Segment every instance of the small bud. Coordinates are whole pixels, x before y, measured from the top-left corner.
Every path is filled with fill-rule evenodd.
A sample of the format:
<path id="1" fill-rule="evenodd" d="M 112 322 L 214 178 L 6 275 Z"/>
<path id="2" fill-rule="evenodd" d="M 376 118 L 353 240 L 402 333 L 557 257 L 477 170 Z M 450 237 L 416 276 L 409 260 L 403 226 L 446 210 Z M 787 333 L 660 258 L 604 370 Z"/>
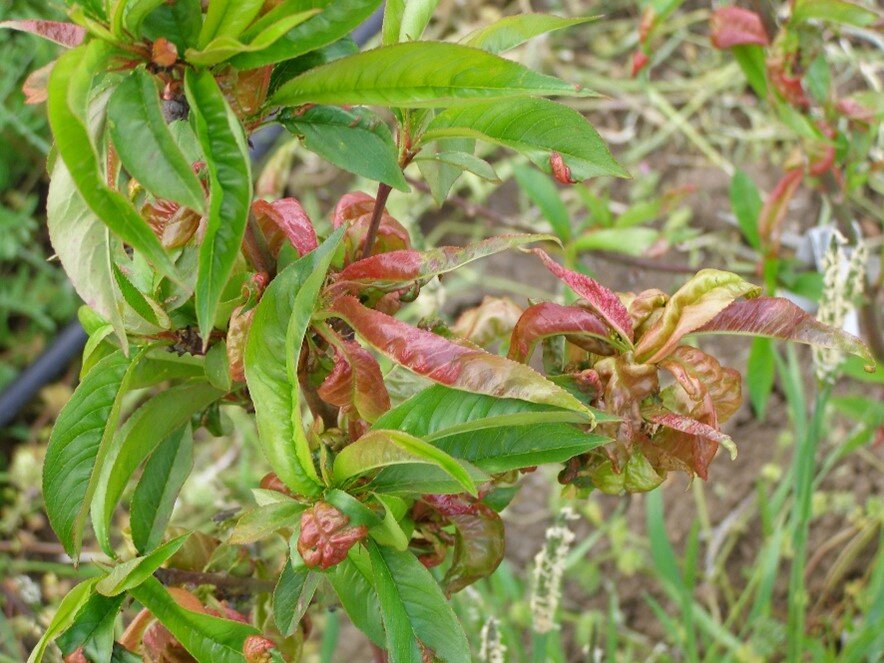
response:
<path id="1" fill-rule="evenodd" d="M 178 58 L 178 51 L 176 45 L 163 37 L 160 37 L 153 43 L 151 51 L 152 62 L 157 65 L 163 67 L 169 67 L 175 64 Z"/>
<path id="2" fill-rule="evenodd" d="M 354 527 L 349 525 L 349 517 L 330 504 L 323 502 L 319 502 L 301 515 L 301 529 L 297 544 L 297 548 L 307 566 L 313 568 L 327 569 L 341 562 L 353 546 L 367 535 L 367 528 L 363 525 Z"/>
<path id="3" fill-rule="evenodd" d="M 260 636 L 252 635 L 245 639 L 243 646 L 243 654 L 247 663 L 270 663 L 272 659 L 270 651 L 275 649 L 275 643 L 267 638 Z"/>
<path id="4" fill-rule="evenodd" d="M 633 53 L 631 67 L 631 77 L 634 77 L 647 66 L 650 61 L 650 57 L 646 53 L 641 50 L 638 50 Z"/>

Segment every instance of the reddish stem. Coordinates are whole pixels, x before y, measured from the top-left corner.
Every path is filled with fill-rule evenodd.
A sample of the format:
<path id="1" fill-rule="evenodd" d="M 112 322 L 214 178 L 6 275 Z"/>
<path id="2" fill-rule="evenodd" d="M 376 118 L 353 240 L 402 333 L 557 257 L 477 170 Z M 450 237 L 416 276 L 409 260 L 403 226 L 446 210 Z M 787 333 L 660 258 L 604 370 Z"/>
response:
<path id="1" fill-rule="evenodd" d="M 392 189 L 389 185 L 383 183 L 379 183 L 377 192 L 375 205 L 373 210 L 367 235 L 364 244 L 362 257 L 366 258 L 370 256 L 376 239 L 381 217 L 384 210 L 387 199 Z"/>

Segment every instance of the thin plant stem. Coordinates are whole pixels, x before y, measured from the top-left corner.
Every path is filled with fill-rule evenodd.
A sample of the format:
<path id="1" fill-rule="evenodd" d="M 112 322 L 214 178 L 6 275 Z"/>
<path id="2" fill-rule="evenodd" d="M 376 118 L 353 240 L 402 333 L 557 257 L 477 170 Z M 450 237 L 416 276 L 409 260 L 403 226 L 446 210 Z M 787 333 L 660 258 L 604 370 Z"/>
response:
<path id="1" fill-rule="evenodd" d="M 373 247 L 376 239 L 380 223 L 381 217 L 385 207 L 387 199 L 392 189 L 389 185 L 383 183 L 379 183 L 371 218 L 363 249 L 362 258 L 367 258 L 371 256 Z"/>

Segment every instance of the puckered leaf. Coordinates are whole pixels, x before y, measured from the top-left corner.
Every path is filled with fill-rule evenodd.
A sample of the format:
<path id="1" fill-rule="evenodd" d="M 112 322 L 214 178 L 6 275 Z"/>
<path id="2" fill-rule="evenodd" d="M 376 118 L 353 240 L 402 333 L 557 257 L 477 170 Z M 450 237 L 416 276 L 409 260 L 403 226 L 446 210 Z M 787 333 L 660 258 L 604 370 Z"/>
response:
<path id="1" fill-rule="evenodd" d="M 258 630 L 252 626 L 241 622 L 221 618 L 187 609 L 179 605 L 166 588 L 157 580 L 151 577 L 138 587 L 129 590 L 130 595 L 138 601 L 160 621 L 194 658 L 200 661 L 211 661 L 215 663 L 243 663 L 242 645 L 249 636 L 259 634 Z"/>
<path id="2" fill-rule="evenodd" d="M 580 412 L 587 410 L 578 400 L 525 365 L 486 352 L 466 342 L 456 343 L 427 331 L 413 327 L 381 312 L 368 309 L 352 296 L 341 296 L 331 306 L 332 312 L 346 321 L 370 345 L 389 358 L 416 373 L 437 382 L 459 390 L 546 404 Z"/>
<path id="3" fill-rule="evenodd" d="M 210 204 L 205 236 L 200 247 L 199 266 L 195 296 L 197 318 L 204 343 L 208 340 L 221 296 L 241 247 L 248 216 L 252 187 L 247 147 L 241 125 L 225 100 L 212 74 L 206 70 L 200 73 L 188 70 L 185 82 L 185 89 L 199 139 L 207 158 L 210 186 Z"/>
<path id="4" fill-rule="evenodd" d="M 508 358 L 524 363 L 530 359 L 537 343 L 546 338 L 563 335 L 571 342 L 591 352 L 604 355 L 610 354 L 615 350 L 607 342 L 610 337 L 610 328 L 593 313 L 579 306 L 564 306 L 551 302 L 544 302 L 528 307 L 524 312 L 512 332 Z"/>
<path id="5" fill-rule="evenodd" d="M 451 327 L 451 331 L 458 336 L 482 347 L 486 347 L 495 341 L 509 336 L 522 313 L 522 309 L 507 297 L 495 297 L 486 295 L 478 306 L 463 311 Z"/>
<path id="6" fill-rule="evenodd" d="M 703 403 L 708 399 L 718 422 L 723 423 L 733 415 L 742 404 L 741 381 L 740 373 L 734 369 L 724 367 L 712 356 L 695 347 L 683 345 L 677 348 L 659 363 L 660 367 L 670 372 L 692 401 L 699 404 Z"/>
<path id="7" fill-rule="evenodd" d="M 366 108 L 345 108 L 319 105 L 304 107 L 291 111 L 285 111 L 279 117 L 279 122 L 294 134 L 302 137 L 304 146 L 340 168 L 367 178 L 385 183 L 399 190 L 408 192 L 409 188 L 399 165 L 397 149 L 389 128 L 382 119 Z"/>
<path id="8" fill-rule="evenodd" d="M 371 353 L 356 343 L 339 337 L 334 341 L 335 351 L 335 362 L 333 370 L 318 389 L 319 396 L 328 403 L 347 410 L 355 410 L 357 415 L 369 422 L 373 422 L 390 409 L 390 400 L 379 365 Z"/>
<path id="9" fill-rule="evenodd" d="M 337 228 L 349 222 L 345 237 L 346 255 L 350 257 L 361 256 L 363 248 L 376 202 L 373 197 L 362 192 L 352 192 L 341 197 L 334 210 L 332 220 L 333 227 Z M 398 250 L 409 250 L 411 245 L 408 231 L 384 209 L 381 214 L 375 242 L 372 249 L 372 255 Z"/>
<path id="10" fill-rule="evenodd" d="M 764 46 L 770 43 L 760 16 L 754 12 L 740 7 L 729 6 L 716 9 L 711 18 L 711 42 L 717 49 L 726 49 L 735 46 L 754 44 Z"/>
<path id="11" fill-rule="evenodd" d="M 452 595 L 476 581 L 493 573 L 503 559 L 505 545 L 503 521 L 495 511 L 482 504 L 476 504 L 471 511 L 450 516 L 450 520 L 455 528 L 455 543 L 453 560 L 444 580 L 446 594 Z"/>
<path id="12" fill-rule="evenodd" d="M 294 198 L 286 198 L 269 202 L 262 200 L 257 200 L 252 204 L 251 209 L 266 240 L 269 250 L 274 257 L 278 256 L 283 244 L 287 239 L 297 250 L 299 255 L 303 256 L 316 248 L 318 243 L 313 223 L 299 202 Z"/>
<path id="13" fill-rule="evenodd" d="M 492 24 L 476 30 L 465 36 L 461 41 L 466 45 L 482 49 L 492 53 L 501 53 L 511 49 L 535 37 L 554 31 L 586 23 L 598 19 L 598 17 L 565 18 L 553 15 L 536 13 L 521 13 L 516 15 L 504 17 Z"/>
<path id="14" fill-rule="evenodd" d="M 539 249 L 533 249 L 534 253 L 539 256 L 551 273 L 566 284 L 577 294 L 586 300 L 587 305 L 597 313 L 602 319 L 606 323 L 626 341 L 631 343 L 635 337 L 628 311 L 623 305 L 617 295 L 593 279 L 585 275 L 566 269 L 551 259 L 546 253 Z"/>
<path id="15" fill-rule="evenodd" d="M 590 91 L 549 76 L 536 73 L 516 63 L 470 47 L 438 42 L 413 42 L 381 47 L 337 60 L 309 71 L 284 84 L 271 99 L 271 104 L 292 106 L 306 103 L 392 106 L 405 108 L 444 107 L 470 100 L 506 99 L 515 97 L 553 95 L 588 96 Z"/>
<path id="16" fill-rule="evenodd" d="M 746 296 L 756 296 L 761 289 L 735 274 L 712 269 L 704 269 L 699 272 L 677 291 L 667 302 L 660 317 L 644 332 L 636 345 L 635 353 L 640 362 L 656 363 L 669 354 L 678 344 L 682 337 L 701 327 L 738 298 Z"/>
<path id="17" fill-rule="evenodd" d="M 70 48 L 80 45 L 86 36 L 86 30 L 82 26 L 71 23 L 43 20 L 24 19 L 22 20 L 9 20 L 0 22 L 0 28 L 8 28 L 29 33 L 39 36 L 63 46 Z"/>
<path id="18" fill-rule="evenodd" d="M 628 177 L 627 173 L 614 159 L 598 133 L 582 115 L 573 109 L 545 99 L 515 99 L 506 103 L 482 102 L 445 110 L 434 118 L 421 138 L 422 142 L 455 137 L 473 138 L 501 145 L 525 154 L 538 167 L 552 174 L 551 157 L 556 154 L 570 173 L 570 181 L 584 180 L 590 177 L 606 175 Z"/>
<path id="19" fill-rule="evenodd" d="M 475 495 L 476 487 L 469 475 L 452 457 L 431 444 L 404 432 L 392 430 L 374 429 L 343 449 L 334 460 L 333 473 L 336 480 L 340 482 L 376 469 L 392 465 L 411 464 L 416 463 L 434 465 L 440 468 L 459 483 L 465 490 Z"/>
<path id="20" fill-rule="evenodd" d="M 691 468 L 699 476 L 704 479 L 708 478 L 708 466 L 714 456 L 719 445 L 724 446 L 730 453 L 732 459 L 736 457 L 736 446 L 730 437 L 716 428 L 690 417 L 674 413 L 646 414 L 648 420 L 659 425 L 680 433 L 684 433 L 686 437 L 665 437 L 658 441 L 665 450 L 669 446 L 668 453 L 678 455 L 677 446 L 686 445 L 690 448 Z M 671 448 L 670 441 L 674 444 Z"/>
<path id="21" fill-rule="evenodd" d="M 299 384 L 297 368 L 304 336 L 312 316 L 316 298 L 343 233 L 340 228 L 319 247 L 285 269 L 271 282 L 256 309 L 249 332 L 244 358 L 246 380 L 255 405 L 260 441 L 271 466 L 283 482 L 297 493 L 309 495 L 319 492 L 319 483 L 302 423 Z"/>
<path id="22" fill-rule="evenodd" d="M 758 298 L 734 302 L 693 332 L 699 334 L 733 334 L 764 337 L 797 342 L 820 347 L 835 349 L 861 357 L 871 363 L 875 362 L 873 356 L 862 340 L 842 330 L 823 324 L 788 300 L 782 298 L 758 297 Z"/>
<path id="23" fill-rule="evenodd" d="M 538 241 L 556 241 L 555 236 L 538 234 L 515 234 L 494 237 L 462 247 L 442 246 L 427 251 L 401 250 L 381 253 L 350 264 L 339 275 L 339 280 L 382 289 L 398 289 L 415 281 L 424 281 L 444 273 L 452 271 L 475 260 L 515 247 Z"/>

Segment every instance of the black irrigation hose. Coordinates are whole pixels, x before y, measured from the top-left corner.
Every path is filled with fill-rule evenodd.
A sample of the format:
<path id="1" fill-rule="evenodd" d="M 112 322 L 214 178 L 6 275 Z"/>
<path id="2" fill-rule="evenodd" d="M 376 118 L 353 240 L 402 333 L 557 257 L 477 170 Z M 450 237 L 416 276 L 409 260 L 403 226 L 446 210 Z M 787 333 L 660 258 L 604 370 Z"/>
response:
<path id="1" fill-rule="evenodd" d="M 6 427 L 36 395 L 44 386 L 56 379 L 82 351 L 88 337 L 78 321 L 68 323 L 42 354 L 16 377 L 0 394 L 0 429 Z M 253 135 L 250 156 L 253 162 L 258 162 L 269 152 L 279 135 L 281 128 L 277 125 L 273 125 Z M 351 35 L 355 42 L 361 46 L 366 43 L 380 31 L 383 17 L 383 4 L 362 24 Z"/>

